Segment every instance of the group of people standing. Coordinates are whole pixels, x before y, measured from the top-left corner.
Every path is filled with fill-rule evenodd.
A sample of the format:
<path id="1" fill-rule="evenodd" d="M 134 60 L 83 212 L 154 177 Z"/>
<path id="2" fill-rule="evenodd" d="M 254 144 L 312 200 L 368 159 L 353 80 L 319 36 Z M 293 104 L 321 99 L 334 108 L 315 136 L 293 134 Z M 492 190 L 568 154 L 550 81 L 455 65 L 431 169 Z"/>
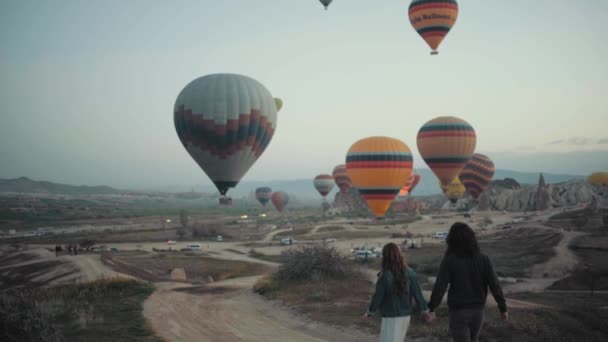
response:
<path id="1" fill-rule="evenodd" d="M 382 252 L 382 269 L 378 276 L 375 291 L 368 310 L 363 317 L 369 318 L 378 311 L 382 317 L 380 342 L 404 342 L 413 309 L 411 304 L 415 301 L 428 324 L 436 319 L 434 311 L 441 303 L 447 289 L 448 295 L 447 303 L 449 310 L 449 329 L 454 342 L 478 342 L 484 318 L 484 308 L 489 289 L 497 303 L 502 319 L 506 321 L 509 317 L 505 299 L 496 274 L 489 258 L 480 251 L 474 231 L 467 224 L 458 222 L 451 226 L 447 239 L 447 249 L 441 263 L 429 302 L 425 300 L 420 288 L 415 271 L 408 267 L 398 245 L 391 243 L 384 245 Z"/>
<path id="2" fill-rule="evenodd" d="M 77 255 L 78 253 L 78 246 L 74 244 L 69 244 L 66 246 L 66 250 L 69 255 Z M 56 257 L 60 256 L 59 255 L 64 253 L 64 249 L 63 249 L 62 245 L 56 245 L 55 248 Z"/>

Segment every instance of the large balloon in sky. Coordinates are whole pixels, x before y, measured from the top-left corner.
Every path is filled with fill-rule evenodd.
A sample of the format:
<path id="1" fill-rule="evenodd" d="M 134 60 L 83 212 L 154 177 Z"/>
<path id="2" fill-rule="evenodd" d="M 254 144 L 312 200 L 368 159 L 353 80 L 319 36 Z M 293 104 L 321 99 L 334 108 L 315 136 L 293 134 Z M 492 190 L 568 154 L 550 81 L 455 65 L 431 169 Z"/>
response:
<path id="1" fill-rule="evenodd" d="M 320 2 L 324 5 L 325 9 L 326 11 L 328 7 L 332 2 L 333 0 L 320 0 Z"/>
<path id="2" fill-rule="evenodd" d="M 313 183 L 316 190 L 320 193 L 323 198 L 325 198 L 329 192 L 333 189 L 334 185 L 334 178 L 330 175 L 325 174 L 321 174 L 321 175 L 316 176 Z"/>
<path id="3" fill-rule="evenodd" d="M 463 196 L 466 191 L 465 187 L 457 176 L 448 185 L 444 185 L 440 183 L 440 186 L 443 192 L 450 201 L 451 203 L 455 204 L 459 198 Z"/>
<path id="4" fill-rule="evenodd" d="M 183 145 L 192 157 L 214 183 L 221 194 L 225 195 L 229 188 L 234 188 L 244 175 L 266 149 L 276 129 L 277 117 L 277 110 L 274 99 L 268 90 L 259 82 L 246 76 L 231 74 L 214 74 L 198 78 L 189 83 L 178 96 L 174 108 L 174 122 L 177 133 Z"/>
<path id="5" fill-rule="evenodd" d="M 335 167 L 332 174 L 336 184 L 339 188 L 341 193 L 348 193 L 352 185 L 351 179 L 348 175 L 345 163 Z"/>
<path id="6" fill-rule="evenodd" d="M 412 193 L 415 187 L 416 187 L 420 180 L 420 175 L 416 173 L 412 172 L 405 185 L 401 189 L 398 195 L 403 197 L 408 195 Z"/>
<path id="7" fill-rule="evenodd" d="M 281 98 L 274 98 L 276 109 L 278 113 L 282 108 L 283 106 L 283 102 Z"/>
<path id="8" fill-rule="evenodd" d="M 289 196 L 284 192 L 274 192 L 273 194 L 272 192 L 271 200 L 276 209 L 280 212 L 282 212 L 289 201 Z"/>
<path id="9" fill-rule="evenodd" d="M 438 117 L 427 122 L 420 129 L 417 136 L 417 144 L 419 152 L 426 163 L 438 178 L 443 185 L 448 185 L 452 180 L 458 176 L 465 165 L 471 158 L 474 152 L 476 144 L 476 135 L 473 127 L 464 120 L 454 117 Z"/>
<path id="10" fill-rule="evenodd" d="M 437 49 L 442 41 L 456 22 L 458 14 L 458 3 L 454 0 L 413 0 L 409 7 L 409 18 L 412 25 L 418 33 L 432 49 L 431 55 L 438 54 Z"/>
<path id="11" fill-rule="evenodd" d="M 405 183 L 412 172 L 413 161 L 411 152 L 408 146 L 399 140 L 388 137 L 370 137 L 358 141 L 351 146 L 346 157 L 346 165 L 348 174 L 354 187 L 356 187 L 376 217 L 382 217 L 388 209 L 391 203 Z"/>
<path id="12" fill-rule="evenodd" d="M 587 180 L 590 184 L 597 185 L 608 185 L 608 172 L 598 172 L 591 174 L 587 179 Z"/>
<path id="13" fill-rule="evenodd" d="M 489 186 L 495 172 L 495 166 L 492 160 L 485 155 L 476 153 L 472 157 L 472 158 L 465 166 L 461 172 L 459 178 L 464 185 L 468 193 L 476 200 L 482 192 Z"/>
<path id="14" fill-rule="evenodd" d="M 256 189 L 255 194 L 256 199 L 264 206 L 267 204 L 271 197 L 272 191 L 270 187 L 260 187 Z"/>

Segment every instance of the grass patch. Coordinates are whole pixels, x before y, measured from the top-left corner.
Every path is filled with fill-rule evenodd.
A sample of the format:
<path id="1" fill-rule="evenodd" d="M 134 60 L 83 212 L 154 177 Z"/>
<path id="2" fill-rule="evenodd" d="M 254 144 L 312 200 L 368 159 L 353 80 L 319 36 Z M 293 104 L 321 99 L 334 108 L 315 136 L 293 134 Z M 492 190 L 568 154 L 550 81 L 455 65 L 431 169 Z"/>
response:
<path id="1" fill-rule="evenodd" d="M 23 288 L 3 292 L 0 296 L 0 319 L 3 323 L 0 327 L 0 340 L 5 341 L 147 341 L 161 341 L 146 324 L 142 312 L 143 308 L 142 303 L 154 290 L 153 285 L 135 280 L 117 279 L 107 279 L 88 283 L 47 288 Z"/>

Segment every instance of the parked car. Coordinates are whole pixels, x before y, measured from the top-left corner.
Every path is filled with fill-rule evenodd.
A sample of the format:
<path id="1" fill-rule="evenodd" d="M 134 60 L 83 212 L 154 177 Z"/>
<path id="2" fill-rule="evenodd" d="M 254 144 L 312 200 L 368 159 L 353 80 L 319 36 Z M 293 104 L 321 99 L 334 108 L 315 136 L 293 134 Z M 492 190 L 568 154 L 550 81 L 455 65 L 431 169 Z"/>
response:
<path id="1" fill-rule="evenodd" d="M 193 244 L 190 244 L 186 247 L 189 248 L 191 250 L 201 250 L 201 245 L 197 243 Z"/>
<path id="2" fill-rule="evenodd" d="M 173 245 L 177 243 L 176 241 L 172 240 L 168 240 L 167 243 L 169 245 Z"/>
<path id="3" fill-rule="evenodd" d="M 446 239 L 448 235 L 448 232 L 436 232 L 431 236 L 434 238 L 442 239 Z"/>
<path id="4" fill-rule="evenodd" d="M 216 239 L 217 242 L 223 242 L 223 236 L 219 235 L 218 235 Z"/>
<path id="5" fill-rule="evenodd" d="M 380 256 L 370 250 L 358 250 L 355 254 L 355 259 L 360 260 L 364 260 L 373 259 L 378 257 Z"/>
<path id="6" fill-rule="evenodd" d="M 291 238 L 284 238 L 280 240 L 280 244 L 283 245 L 292 245 L 294 242 L 295 241 Z"/>

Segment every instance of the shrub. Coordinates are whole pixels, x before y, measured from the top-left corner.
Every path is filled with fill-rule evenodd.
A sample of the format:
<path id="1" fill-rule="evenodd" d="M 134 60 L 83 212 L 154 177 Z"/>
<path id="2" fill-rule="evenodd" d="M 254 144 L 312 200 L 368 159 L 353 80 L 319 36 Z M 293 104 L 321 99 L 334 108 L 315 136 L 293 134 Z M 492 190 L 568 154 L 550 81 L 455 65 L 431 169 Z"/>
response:
<path id="1" fill-rule="evenodd" d="M 342 279 L 347 278 L 355 273 L 354 265 L 348 262 L 347 258 L 339 253 L 334 247 L 328 246 L 314 245 L 316 246 L 304 247 L 293 249 L 283 252 L 284 262 L 273 275 L 273 278 L 278 281 L 296 281 L 326 279 Z"/>

